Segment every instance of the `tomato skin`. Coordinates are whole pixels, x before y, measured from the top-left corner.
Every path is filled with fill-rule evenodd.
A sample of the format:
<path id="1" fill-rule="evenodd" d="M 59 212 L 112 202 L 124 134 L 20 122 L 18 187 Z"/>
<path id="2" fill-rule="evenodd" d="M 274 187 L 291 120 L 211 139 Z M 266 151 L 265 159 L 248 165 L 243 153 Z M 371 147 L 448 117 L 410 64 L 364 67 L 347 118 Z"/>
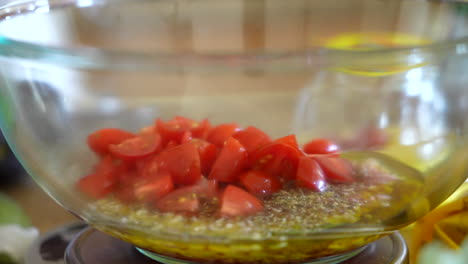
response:
<path id="1" fill-rule="evenodd" d="M 248 126 L 245 130 L 238 131 L 233 134 L 232 137 L 238 140 L 246 149 L 249 154 L 250 154 L 262 147 L 262 146 L 266 145 L 271 142 L 271 138 L 265 133 L 259 129 L 252 126 Z"/>
<path id="2" fill-rule="evenodd" d="M 305 144 L 303 148 L 304 152 L 308 154 L 335 154 L 339 152 L 339 146 L 333 142 L 327 139 L 323 139 L 322 138 L 318 139 L 315 139 Z"/>
<path id="3" fill-rule="evenodd" d="M 164 196 L 160 199 L 156 201 L 155 206 L 159 211 L 163 212 L 186 213 L 195 213 L 199 211 L 200 207 L 200 203 L 197 196 L 192 192 L 192 187 L 183 187 L 178 189 L 177 189 L 170 193 Z"/>
<path id="4" fill-rule="evenodd" d="M 78 183 L 78 189 L 82 192 L 86 194 L 90 197 L 95 199 L 99 199 L 104 197 L 113 191 L 116 184 L 118 180 L 118 176 L 114 168 L 113 159 L 108 156 L 104 156 L 100 161 L 92 173 L 80 179 Z"/>
<path id="5" fill-rule="evenodd" d="M 119 144 L 123 141 L 135 137 L 135 135 L 129 132 L 120 129 L 112 128 L 107 128 L 96 131 L 90 134 L 87 139 L 88 145 L 94 152 L 100 154 L 104 154 L 108 153 L 108 149 L 109 145 L 115 144 Z"/>
<path id="6" fill-rule="evenodd" d="M 245 216 L 254 214 L 262 211 L 264 207 L 262 202 L 257 198 L 251 194 L 237 187 L 232 185 L 228 185 L 224 191 L 221 197 L 221 203 L 220 214 L 223 216 Z"/>
<path id="7" fill-rule="evenodd" d="M 240 130 L 240 127 L 235 123 L 232 123 L 228 124 L 222 124 L 215 127 L 210 130 L 207 137 L 207 141 L 212 143 L 221 148 L 222 148 L 227 140 L 236 132 Z"/>
<path id="8" fill-rule="evenodd" d="M 299 147 L 297 141 L 296 136 L 291 134 L 291 135 L 286 136 L 278 139 L 274 140 L 274 143 L 280 143 L 288 145 L 298 150 L 299 150 Z"/>
<path id="9" fill-rule="evenodd" d="M 139 177 L 138 173 L 135 168 L 128 163 L 124 162 L 120 162 L 119 164 L 114 167 L 115 171 L 118 176 L 118 180 L 119 184 L 125 184 L 131 182 L 132 182 Z"/>
<path id="10" fill-rule="evenodd" d="M 264 172 L 260 171 L 251 170 L 241 174 L 240 179 L 241 184 L 251 193 L 257 196 L 263 197 L 268 196 L 274 193 L 279 191 L 282 187 L 280 181 L 276 178 Z"/>
<path id="11" fill-rule="evenodd" d="M 80 179 L 78 183 L 78 187 L 82 192 L 86 194 L 90 197 L 95 199 L 99 199 L 104 197 L 108 194 L 113 191 L 113 182 L 108 181 L 105 176 L 98 174 L 90 174 Z"/>
<path id="12" fill-rule="evenodd" d="M 135 184 L 134 189 L 135 195 L 138 200 L 148 202 L 156 200 L 171 192 L 174 188 L 173 180 L 170 174 L 166 172 L 162 172 L 158 176 L 147 179 L 143 179 L 139 182 Z"/>
<path id="13" fill-rule="evenodd" d="M 200 122 L 198 127 L 192 129 L 191 132 L 194 138 L 205 139 L 207 138 L 208 134 L 210 131 L 212 126 L 208 119 L 205 119 Z"/>
<path id="14" fill-rule="evenodd" d="M 158 133 L 157 129 L 155 125 L 149 125 L 151 126 L 142 127 L 144 128 L 140 129 L 139 134 L 141 135 L 156 134 Z"/>
<path id="15" fill-rule="evenodd" d="M 191 185 L 196 183 L 200 180 L 201 176 L 200 156 L 197 148 L 194 144 L 190 143 L 186 143 L 171 148 L 166 150 L 161 153 L 155 158 L 159 164 L 158 166 L 163 170 L 167 170 L 172 176 L 175 184 L 180 185 Z"/>
<path id="16" fill-rule="evenodd" d="M 174 186 L 172 178 L 170 174 L 166 172 L 158 172 L 160 173 L 147 177 L 137 177 L 122 183 L 119 189 L 115 192 L 115 196 L 123 203 L 128 204 L 139 202 L 146 202 L 144 203 L 152 202 L 167 194 L 173 190 Z"/>
<path id="17" fill-rule="evenodd" d="M 144 178 L 151 178 L 157 176 L 160 171 L 162 170 L 161 165 L 160 155 L 155 156 L 149 157 L 144 160 L 139 161 L 137 165 L 137 172 L 139 177 Z"/>
<path id="18" fill-rule="evenodd" d="M 135 193 L 135 190 L 133 189 L 133 185 L 128 185 L 130 186 L 123 187 L 116 191 L 115 193 L 115 197 L 121 202 L 129 205 L 134 203 L 138 201 L 137 200 Z"/>
<path id="19" fill-rule="evenodd" d="M 296 180 L 297 185 L 311 189 L 317 191 L 323 191 L 326 189 L 327 185 L 325 178 L 324 172 L 320 166 L 316 161 L 309 157 L 300 157 L 299 162 L 297 173 Z"/>
<path id="20" fill-rule="evenodd" d="M 170 141 L 180 142 L 180 140 L 182 136 L 187 129 L 186 124 L 183 124 L 175 119 L 170 121 L 165 122 L 161 119 L 157 119 L 156 122 L 156 127 L 158 132 L 161 136 L 164 145 L 168 143 Z"/>
<path id="21" fill-rule="evenodd" d="M 245 168 L 247 161 L 248 156 L 246 151 L 244 147 L 235 139 L 231 137 L 227 140 L 225 145 L 223 149 L 222 149 L 212 167 L 212 169 L 209 175 L 209 178 L 222 182 L 236 182 L 239 176 L 239 173 Z"/>
<path id="22" fill-rule="evenodd" d="M 199 152 L 200 158 L 201 167 L 201 171 L 203 175 L 208 176 L 215 161 L 217 157 L 218 153 L 218 148 L 213 144 L 201 139 L 196 139 L 192 140 L 192 142 L 197 148 Z"/>
<path id="23" fill-rule="evenodd" d="M 346 160 L 342 158 L 338 157 L 318 156 L 311 156 L 311 158 L 315 160 L 320 166 L 325 174 L 325 178 L 332 181 L 340 183 L 348 183 L 356 181 L 353 176 L 353 169 L 350 163 Z"/>
<path id="24" fill-rule="evenodd" d="M 299 159 L 303 154 L 297 149 L 288 144 L 280 143 L 273 141 L 273 142 L 265 146 L 259 150 L 254 153 L 251 157 L 250 162 L 254 169 L 264 171 L 270 175 L 278 177 L 283 180 L 293 180 L 296 176 Z"/>
<path id="25" fill-rule="evenodd" d="M 156 119 L 156 129 L 160 134 L 163 140 L 163 144 L 167 144 L 167 142 L 174 141 L 178 143 L 183 143 L 181 141 L 185 133 L 186 132 L 190 132 L 191 136 L 196 137 L 202 137 L 203 135 L 210 126 L 210 123 L 206 119 L 201 122 L 197 122 L 191 119 L 183 117 L 177 116 L 175 118 L 169 121 L 165 122 L 160 119 Z"/>
<path id="26" fill-rule="evenodd" d="M 187 143 L 191 141 L 192 139 L 192 133 L 190 131 L 186 131 L 186 133 L 185 131 L 181 138 L 181 144 Z"/>
<path id="27" fill-rule="evenodd" d="M 219 193 L 219 188 L 218 183 L 216 180 L 208 179 L 204 177 L 202 177 L 198 182 L 193 185 L 183 187 L 186 193 L 192 193 L 193 196 L 198 198 L 209 199 L 217 198 Z"/>
<path id="28" fill-rule="evenodd" d="M 170 141 L 166 144 L 165 149 L 169 149 L 177 146 L 178 144 L 176 141 L 172 140 Z"/>
<path id="29" fill-rule="evenodd" d="M 157 134 L 152 135 L 146 134 L 148 135 L 142 135 L 128 139 L 123 141 L 119 144 L 114 144 L 109 146 L 109 150 L 111 154 L 118 158 L 129 161 L 133 161 L 139 159 L 149 156 L 157 152 L 161 149 L 161 137 Z"/>

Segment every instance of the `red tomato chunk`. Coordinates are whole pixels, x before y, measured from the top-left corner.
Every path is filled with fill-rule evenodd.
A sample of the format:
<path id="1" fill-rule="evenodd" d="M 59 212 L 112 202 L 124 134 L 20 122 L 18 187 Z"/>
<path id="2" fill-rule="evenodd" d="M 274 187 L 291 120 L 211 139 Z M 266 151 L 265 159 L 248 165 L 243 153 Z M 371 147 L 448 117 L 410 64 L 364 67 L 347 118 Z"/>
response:
<path id="1" fill-rule="evenodd" d="M 338 145 L 331 141 L 326 139 L 315 139 L 304 145 L 304 152 L 308 154 L 333 154 L 338 153 L 339 149 Z"/>
<path id="2" fill-rule="evenodd" d="M 160 136 L 156 134 L 157 135 L 143 135 L 135 137 L 125 140 L 118 144 L 113 144 L 109 145 L 109 152 L 118 158 L 125 160 L 129 160 L 140 159 L 151 155 L 155 153 L 160 148 L 161 144 L 161 140 Z"/>
<path id="3" fill-rule="evenodd" d="M 240 176 L 240 181 L 245 188 L 251 193 L 257 196 L 269 196 L 278 191 L 282 188 L 280 181 L 276 178 L 262 171 L 258 171 L 252 170 L 246 172 Z"/>
<path id="4" fill-rule="evenodd" d="M 134 137 L 135 135 L 129 132 L 123 130 L 112 128 L 102 129 L 97 131 L 93 133 L 88 136 L 88 146 L 95 152 L 99 154 L 105 154 L 109 152 L 109 146 L 113 144 L 119 144 L 125 140 L 129 139 Z"/>
<path id="5" fill-rule="evenodd" d="M 240 130 L 239 126 L 237 124 L 233 123 L 231 124 L 222 124 L 217 126 L 210 130 L 209 134 L 208 132 L 207 140 L 221 148 L 225 145 L 224 144 L 235 132 Z"/>
<path id="6" fill-rule="evenodd" d="M 186 214 L 199 214 L 207 204 L 214 206 L 220 216 L 224 217 L 253 215 L 262 211 L 264 201 L 287 186 L 319 192 L 324 191 L 328 184 L 343 184 L 355 181 L 351 164 L 339 155 L 340 146 L 327 139 L 315 139 L 300 147 L 294 134 L 272 140 L 268 134 L 256 127 L 250 126 L 242 130 L 236 123 L 219 124 L 213 127 L 207 119 L 200 121 L 178 116 L 168 122 L 158 118 L 154 124 L 143 128 L 137 134 L 114 128 L 105 128 L 90 134 L 87 139 L 89 148 L 98 155 L 99 161 L 90 173 L 78 181 L 77 188 L 91 199 L 101 199 L 111 195 L 126 204 L 143 203 L 159 211 Z"/>
<path id="7" fill-rule="evenodd" d="M 243 216 L 247 215 L 254 214 L 263 210 L 263 203 L 258 199 L 254 196 L 243 190 L 233 185 L 229 185 L 224 191 L 221 198 L 221 207 L 220 211 L 222 216 Z"/>
<path id="8" fill-rule="evenodd" d="M 299 161 L 297 176 L 296 181 L 298 185 L 318 191 L 323 191 L 326 187 L 326 183 L 324 174 L 322 169 L 316 161 L 311 158 L 307 157 L 301 157 Z"/>
<path id="9" fill-rule="evenodd" d="M 244 147 L 234 138 L 229 138 L 224 147 L 221 151 L 218 157 L 214 163 L 212 169 L 210 173 L 209 178 L 214 179 L 221 182 L 235 182 L 238 180 L 239 174 L 244 168 L 246 164 L 247 158 L 247 153 Z"/>

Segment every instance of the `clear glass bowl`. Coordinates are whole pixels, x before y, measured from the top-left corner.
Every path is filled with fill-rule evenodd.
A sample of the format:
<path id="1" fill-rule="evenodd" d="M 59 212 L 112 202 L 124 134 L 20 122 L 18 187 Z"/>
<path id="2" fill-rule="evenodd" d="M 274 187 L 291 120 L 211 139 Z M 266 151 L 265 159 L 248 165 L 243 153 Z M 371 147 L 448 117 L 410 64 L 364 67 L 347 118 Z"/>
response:
<path id="1" fill-rule="evenodd" d="M 317 260 L 349 252 L 417 220 L 448 197 L 466 178 L 468 169 L 467 130 L 468 4 L 454 1 L 304 0 L 232 0 L 160 1 L 112 0 L 60 0 L 38 1 L 0 1 L 1 128 L 20 160 L 41 187 L 66 209 L 97 228 L 153 253 L 189 261 L 237 263 L 291 263 Z M 285 204 L 291 207 L 273 221 L 261 214 L 242 218 L 218 218 L 214 215 L 205 222 L 194 216 L 189 217 L 168 213 L 159 213 L 147 205 L 127 206 L 110 197 L 95 201 L 78 190 L 77 182 L 91 171 L 99 158 L 86 145 L 88 134 L 103 128 L 112 127 L 136 132 L 160 118 L 167 120 L 181 115 L 196 120 L 209 119 L 212 124 L 236 122 L 243 127 L 254 125 L 275 138 L 295 133 L 300 144 L 315 138 L 329 138 L 340 144 L 343 157 L 358 165 L 367 176 L 352 184 L 330 184 L 331 190 L 312 193 L 322 203 L 309 210 L 292 199 Z"/>

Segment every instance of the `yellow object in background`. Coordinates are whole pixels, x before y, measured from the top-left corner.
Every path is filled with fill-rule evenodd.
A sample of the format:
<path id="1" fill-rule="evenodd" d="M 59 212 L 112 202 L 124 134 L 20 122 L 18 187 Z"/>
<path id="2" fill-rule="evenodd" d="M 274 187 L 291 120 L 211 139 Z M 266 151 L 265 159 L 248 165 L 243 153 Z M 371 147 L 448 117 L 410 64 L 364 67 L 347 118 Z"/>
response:
<path id="1" fill-rule="evenodd" d="M 367 51 L 418 46 L 430 44 L 431 42 L 423 38 L 401 33 L 391 33 L 369 32 L 355 33 L 351 32 L 337 35 L 326 40 L 324 46 L 329 49 L 352 51 Z M 352 65 L 345 67 L 336 68 L 335 70 L 357 75 L 370 76 L 381 76 L 394 74 L 406 71 L 415 68 L 423 66 L 425 63 L 407 64 L 403 64 L 396 59 L 391 53 L 389 58 L 384 55 L 380 55 L 366 65 Z"/>
<path id="2" fill-rule="evenodd" d="M 388 48 L 408 47 L 413 46 L 418 46 L 430 44 L 430 41 L 422 38 L 406 34 L 398 33 L 344 33 L 346 34 L 341 34 L 327 40 L 325 46 L 330 49 L 347 50 L 352 50 L 361 51 Z"/>
<path id="3" fill-rule="evenodd" d="M 414 224 L 412 228 L 411 239 L 409 244 L 411 255 L 411 263 L 417 263 L 418 256 L 420 251 L 423 246 L 435 240 L 439 241 L 445 244 L 446 246 L 455 250 L 459 250 L 461 245 L 468 237 L 468 182 L 465 182 L 448 200 L 421 219 Z"/>

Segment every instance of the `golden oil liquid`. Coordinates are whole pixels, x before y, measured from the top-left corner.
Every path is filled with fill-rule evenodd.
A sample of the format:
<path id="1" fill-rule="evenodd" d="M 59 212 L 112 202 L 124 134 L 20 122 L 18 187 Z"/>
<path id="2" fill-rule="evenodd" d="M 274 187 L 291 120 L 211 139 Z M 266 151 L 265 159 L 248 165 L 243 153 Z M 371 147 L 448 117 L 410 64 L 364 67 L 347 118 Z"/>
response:
<path id="1" fill-rule="evenodd" d="M 383 153 L 416 170 L 421 174 L 423 181 L 423 191 L 418 195 L 418 199 L 412 203 L 408 212 L 416 218 L 420 218 L 426 213 L 437 206 L 450 196 L 467 178 L 468 166 L 467 160 L 468 158 L 468 149 L 466 143 L 458 141 L 452 136 L 446 136 L 423 142 L 419 144 L 407 146 L 399 145 L 390 145 L 379 152 Z M 428 155 L 424 154 L 425 149 L 431 148 L 435 148 L 434 145 L 439 145 L 439 149 L 435 149 Z"/>

